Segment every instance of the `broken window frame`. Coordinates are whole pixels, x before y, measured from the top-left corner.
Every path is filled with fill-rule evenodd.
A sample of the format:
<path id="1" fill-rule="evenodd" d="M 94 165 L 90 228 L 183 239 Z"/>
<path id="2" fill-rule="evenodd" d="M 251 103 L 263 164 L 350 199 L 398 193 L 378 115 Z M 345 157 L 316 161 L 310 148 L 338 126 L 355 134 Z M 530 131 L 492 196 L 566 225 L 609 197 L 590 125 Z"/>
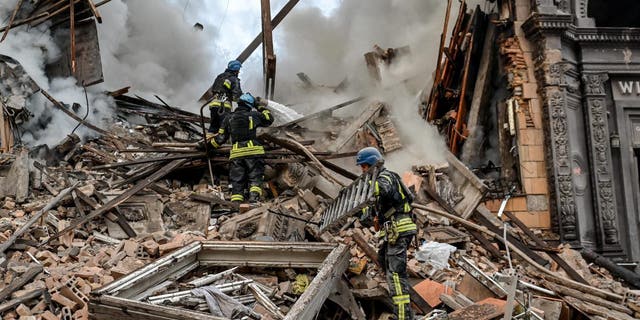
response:
<path id="1" fill-rule="evenodd" d="M 349 263 L 349 251 L 347 246 L 328 243 L 260 242 L 216 241 L 194 242 L 143 267 L 118 280 L 92 292 L 89 308 L 97 320 L 110 319 L 115 315 L 125 316 L 130 319 L 208 319 L 212 320 L 223 319 L 205 313 L 172 307 L 159 306 L 131 299 L 177 274 L 185 275 L 198 267 L 219 266 L 273 267 L 294 268 L 317 268 L 318 272 L 305 291 L 298 299 L 284 319 L 288 320 L 299 319 L 313 319 L 337 284 Z"/>

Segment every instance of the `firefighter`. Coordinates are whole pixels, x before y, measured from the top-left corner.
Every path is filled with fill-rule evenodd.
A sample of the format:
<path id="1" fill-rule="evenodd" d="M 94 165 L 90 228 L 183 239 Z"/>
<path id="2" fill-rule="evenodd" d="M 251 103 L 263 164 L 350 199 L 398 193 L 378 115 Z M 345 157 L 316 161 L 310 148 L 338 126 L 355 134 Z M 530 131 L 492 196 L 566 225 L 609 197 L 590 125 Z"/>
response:
<path id="1" fill-rule="evenodd" d="M 374 183 L 374 190 L 375 202 L 373 206 L 363 209 L 360 219 L 365 227 L 373 225 L 382 241 L 378 251 L 378 258 L 385 273 L 394 307 L 394 312 L 398 320 L 414 319 L 410 305 L 409 286 L 407 279 L 407 251 L 410 244 L 417 232 L 417 227 L 413 219 L 411 204 L 413 200 L 413 196 L 403 183 L 399 175 L 383 167 L 383 157 L 377 149 L 372 147 L 360 149 L 356 156 L 356 163 L 361 167 L 363 174 L 375 166 L 379 166 L 379 173 Z"/>
<path id="2" fill-rule="evenodd" d="M 238 100 L 238 107 L 229 115 L 225 118 L 223 124 L 218 133 L 211 141 L 214 148 L 218 148 L 230 138 L 231 142 L 229 179 L 231 186 L 231 201 L 243 202 L 247 185 L 249 188 L 249 202 L 255 203 L 260 201 L 262 194 L 262 187 L 264 171 L 264 147 L 256 140 L 256 128 L 261 127 L 266 127 L 272 124 L 274 120 L 269 110 L 263 106 L 249 93 L 244 93 Z"/>
<path id="3" fill-rule="evenodd" d="M 238 79 L 239 72 L 242 66 L 241 61 L 233 60 L 228 63 L 227 69 L 216 77 L 210 89 L 212 97 L 212 101 L 208 104 L 210 111 L 210 125 L 208 130 L 207 139 L 211 139 L 219 130 L 225 118 L 232 110 L 232 101 L 237 102 L 242 92 L 239 77 Z"/>

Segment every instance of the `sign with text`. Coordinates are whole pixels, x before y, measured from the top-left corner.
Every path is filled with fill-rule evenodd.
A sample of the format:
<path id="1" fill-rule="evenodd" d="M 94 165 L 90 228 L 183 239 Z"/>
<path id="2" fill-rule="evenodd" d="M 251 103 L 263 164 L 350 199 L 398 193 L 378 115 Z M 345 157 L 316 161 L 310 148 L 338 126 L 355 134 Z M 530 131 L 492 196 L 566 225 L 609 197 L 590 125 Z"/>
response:
<path id="1" fill-rule="evenodd" d="M 640 103 L 640 78 L 612 78 L 611 82 L 614 100 L 638 100 Z"/>

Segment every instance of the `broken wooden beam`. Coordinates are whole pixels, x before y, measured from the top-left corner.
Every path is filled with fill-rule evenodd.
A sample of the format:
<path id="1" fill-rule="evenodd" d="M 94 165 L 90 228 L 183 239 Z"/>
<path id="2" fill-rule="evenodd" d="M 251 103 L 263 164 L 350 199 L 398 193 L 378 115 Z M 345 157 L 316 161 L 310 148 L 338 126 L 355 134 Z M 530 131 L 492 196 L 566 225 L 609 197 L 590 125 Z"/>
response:
<path id="1" fill-rule="evenodd" d="M 499 240 L 506 245 L 508 245 L 512 251 L 518 255 L 546 277 L 554 281 L 561 283 L 566 286 L 578 290 L 596 295 L 596 294 L 613 301 L 622 302 L 624 297 L 620 295 L 575 281 L 570 279 L 564 278 L 552 272 L 536 262 L 517 247 L 510 242 L 505 242 L 501 235 L 499 235 L 485 227 L 466 220 L 455 215 L 450 214 L 444 211 L 428 207 L 414 202 L 411 206 L 447 218 L 463 225 L 481 232 L 495 239 Z"/>
<path id="2" fill-rule="evenodd" d="M 20 305 L 33 299 L 35 299 L 41 296 L 45 291 L 45 289 L 38 289 L 31 291 L 19 297 L 5 302 L 1 304 L 0 305 L 0 313 L 2 313 L 6 311 L 11 310 Z"/>
<path id="3" fill-rule="evenodd" d="M 347 187 L 343 182 L 337 179 L 326 170 L 327 169 L 324 165 L 318 158 L 314 156 L 310 150 L 296 141 L 292 139 L 286 138 L 279 138 L 267 133 L 263 133 L 258 138 L 271 142 L 291 151 L 312 161 L 322 176 L 344 187 Z"/>
<path id="4" fill-rule="evenodd" d="M 634 312 L 628 308 L 623 304 L 616 303 L 590 294 L 573 289 L 569 288 L 563 286 L 549 281 L 545 281 L 544 286 L 558 294 L 570 296 L 584 301 L 598 305 L 630 315 Z"/>
<path id="5" fill-rule="evenodd" d="M 18 0 L 18 1 L 13 11 L 6 29 L 1 39 L 0 38 L 0 42 L 3 42 L 8 34 L 9 30 L 10 30 L 16 16 L 22 4 L 23 0 Z"/>
<path id="6" fill-rule="evenodd" d="M 580 282 L 584 284 L 589 285 L 587 281 L 561 258 L 557 253 L 547 252 L 550 258 L 551 258 L 574 280 Z M 537 245 L 546 248 L 547 244 L 536 236 L 524 223 L 513 214 L 511 212 L 505 211 L 504 214 L 515 224 Z"/>
<path id="7" fill-rule="evenodd" d="M 307 115 L 292 121 L 286 123 L 279 126 L 280 127 L 289 127 L 296 124 L 306 120 L 312 119 L 323 116 L 329 114 L 334 111 L 350 105 L 366 98 L 364 96 L 360 96 L 355 98 L 339 104 L 323 110 Z"/>
<path id="8" fill-rule="evenodd" d="M 201 202 L 212 204 L 216 204 L 225 206 L 230 207 L 236 207 L 239 205 L 231 201 L 224 200 L 216 196 L 211 194 L 207 195 L 195 193 L 193 193 L 189 195 L 190 199 Z"/>
<path id="9" fill-rule="evenodd" d="M 95 5 L 92 0 L 86 0 L 92 13 L 96 19 L 98 23 L 102 23 L 102 18 Z"/>
<path id="10" fill-rule="evenodd" d="M 123 162 L 120 162 L 103 165 L 98 166 L 94 166 L 93 169 L 110 169 L 119 167 L 126 166 L 156 162 L 162 162 L 171 160 L 186 159 L 198 158 L 207 156 L 203 153 L 191 153 L 187 154 L 183 154 L 162 157 L 146 158 L 142 159 Z"/>
<path id="11" fill-rule="evenodd" d="M 46 206 L 33 215 L 20 229 L 16 230 L 8 240 L 4 242 L 0 245 L 0 256 L 21 236 L 36 222 L 46 213 L 50 210 L 59 202 L 65 197 L 71 193 L 80 182 L 76 182 L 75 184 L 61 191 L 58 195 L 48 202 Z"/>
<path id="12" fill-rule="evenodd" d="M 278 25 L 295 6 L 300 0 L 289 0 L 270 22 L 271 28 L 275 29 Z M 244 62 L 262 42 L 263 38 L 262 32 L 254 38 L 254 39 L 236 59 L 241 62 Z"/>
<path id="13" fill-rule="evenodd" d="M 0 292 L 0 301 L 4 301 L 6 299 L 15 291 L 21 288 L 26 284 L 32 280 L 32 279 L 43 271 L 43 267 L 40 265 L 35 265 L 30 267 L 27 271 L 14 280 Z"/>
<path id="14" fill-rule="evenodd" d="M 129 140 L 124 137 L 117 137 L 103 129 L 96 126 L 88 122 L 77 115 L 71 111 L 70 111 L 61 103 L 54 98 L 48 93 L 44 90 L 40 88 L 40 92 L 50 101 L 52 102 L 55 107 L 62 111 L 70 117 L 82 124 L 88 128 L 93 130 L 105 136 L 110 137 L 117 140 Z"/>
<path id="15" fill-rule="evenodd" d="M 69 10 L 70 8 L 69 20 L 70 18 L 70 27 L 69 31 L 70 35 L 70 51 L 71 71 L 72 75 L 75 75 L 77 66 L 76 65 L 76 46 L 75 23 L 75 0 L 70 0 Z"/>
<path id="16" fill-rule="evenodd" d="M 189 159 L 178 159 L 172 161 L 156 172 L 142 181 L 138 182 L 135 186 L 104 204 L 105 205 L 93 211 L 88 214 L 73 221 L 68 227 L 63 230 L 58 232 L 50 237 L 43 245 L 48 243 L 54 239 L 56 239 L 63 234 L 80 226 L 96 217 L 109 211 L 122 203 L 138 192 L 160 179 L 181 165 L 187 162 Z"/>
<path id="17" fill-rule="evenodd" d="M 507 232 L 506 236 L 509 243 L 515 246 L 522 252 L 542 266 L 546 266 L 549 265 L 549 261 L 545 259 L 529 248 L 525 245 L 518 239 L 513 236 L 511 232 Z M 482 225 L 486 227 L 490 230 L 497 234 L 503 234 L 503 228 L 505 227 L 500 228 L 491 223 L 488 219 L 480 215 L 477 215 L 476 218 L 480 225 Z"/>

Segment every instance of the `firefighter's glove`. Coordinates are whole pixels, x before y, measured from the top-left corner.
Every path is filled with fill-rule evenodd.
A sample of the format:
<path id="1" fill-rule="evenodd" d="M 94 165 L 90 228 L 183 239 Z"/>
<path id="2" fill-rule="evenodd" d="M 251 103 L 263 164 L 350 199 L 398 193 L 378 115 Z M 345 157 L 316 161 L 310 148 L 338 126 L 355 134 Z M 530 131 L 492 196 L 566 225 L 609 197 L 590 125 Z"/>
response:
<path id="1" fill-rule="evenodd" d="M 369 228 L 373 225 L 374 221 L 373 212 L 369 206 L 362 208 L 361 213 L 359 217 L 359 219 L 362 225 L 368 228 Z"/>

